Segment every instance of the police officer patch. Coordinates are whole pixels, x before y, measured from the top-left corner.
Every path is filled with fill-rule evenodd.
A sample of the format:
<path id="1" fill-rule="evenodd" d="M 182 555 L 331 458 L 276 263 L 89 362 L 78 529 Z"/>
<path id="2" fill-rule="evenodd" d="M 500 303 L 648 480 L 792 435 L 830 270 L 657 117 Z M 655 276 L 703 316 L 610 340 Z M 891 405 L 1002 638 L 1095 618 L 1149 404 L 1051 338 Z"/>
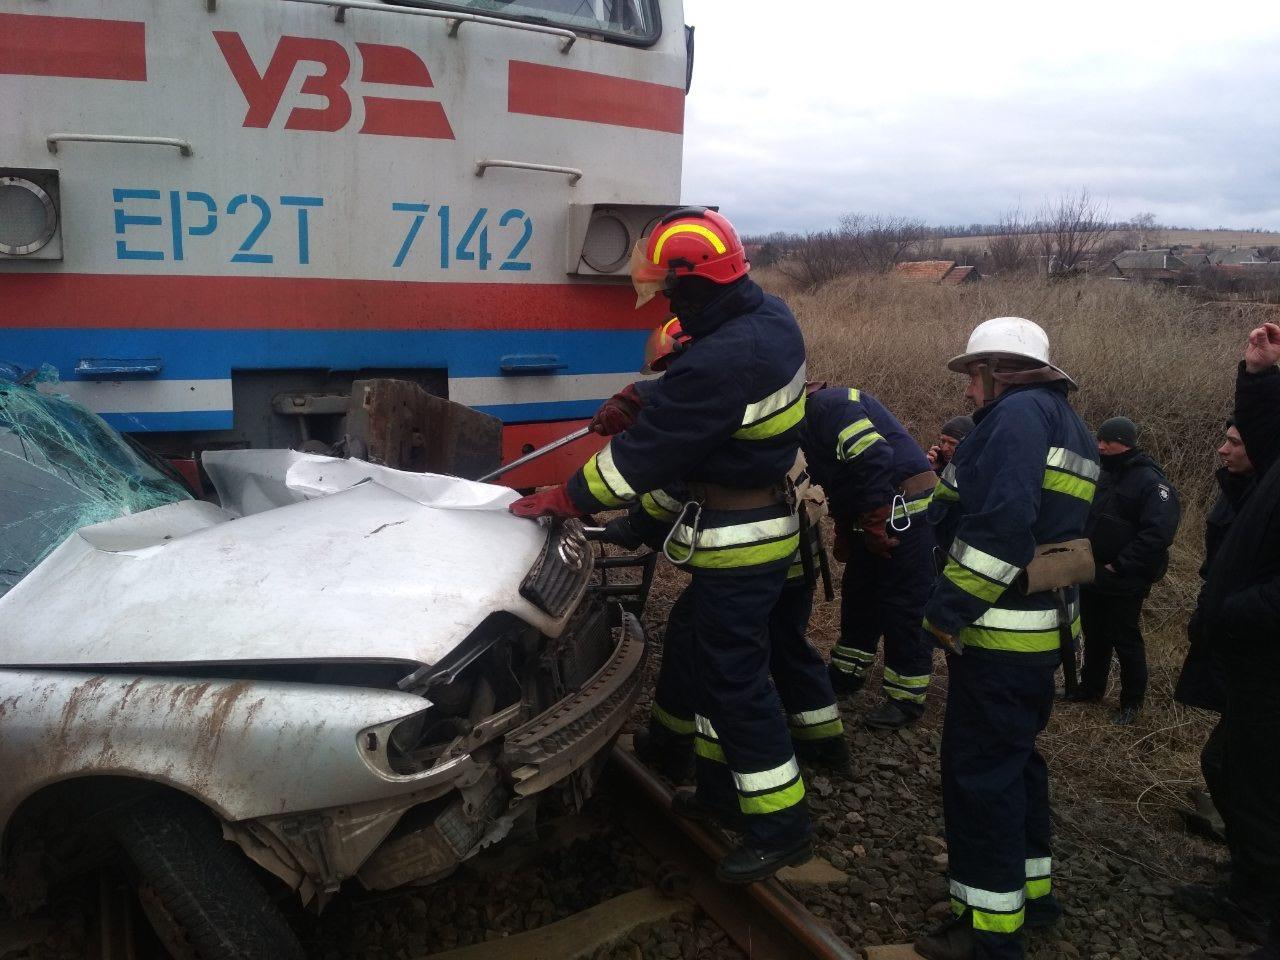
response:
<path id="1" fill-rule="evenodd" d="M 1168 486 L 1162 484 L 1158 486 L 1159 495 L 1162 501 L 1168 501 L 1170 498 L 1170 490 Z"/>

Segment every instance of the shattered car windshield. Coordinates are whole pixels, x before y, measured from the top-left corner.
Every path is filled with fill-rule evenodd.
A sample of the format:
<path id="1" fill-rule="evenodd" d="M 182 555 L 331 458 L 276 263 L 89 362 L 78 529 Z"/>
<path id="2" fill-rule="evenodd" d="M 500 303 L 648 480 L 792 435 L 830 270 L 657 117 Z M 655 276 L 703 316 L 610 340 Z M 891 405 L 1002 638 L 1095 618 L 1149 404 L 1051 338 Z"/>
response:
<path id="1" fill-rule="evenodd" d="M 39 393 L 35 388 L 0 380 L 0 597 L 80 527 L 192 498 L 182 486 L 160 473 L 135 453 L 119 434 L 98 417 L 69 399 Z"/>

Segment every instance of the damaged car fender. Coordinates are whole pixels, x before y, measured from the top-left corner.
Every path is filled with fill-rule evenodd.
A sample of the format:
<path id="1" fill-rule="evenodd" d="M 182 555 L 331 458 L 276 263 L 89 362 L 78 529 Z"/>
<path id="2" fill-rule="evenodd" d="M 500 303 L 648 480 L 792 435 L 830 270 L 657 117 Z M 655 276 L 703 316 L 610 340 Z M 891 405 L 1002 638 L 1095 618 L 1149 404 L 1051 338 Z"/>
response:
<path id="1" fill-rule="evenodd" d="M 471 762 L 465 754 L 431 770 L 409 776 L 391 773 L 386 763 L 387 738 L 374 732 L 430 708 L 428 700 L 396 691 L 264 681 L 199 679 L 0 670 L 0 722 L 5 730 L 6 754 L 29 758 L 21 767 L 10 767 L 0 786 L 0 822 L 5 822 L 22 800 L 42 787 L 72 776 L 129 776 L 169 785 L 198 798 L 222 819 L 234 821 L 395 797 L 427 795 L 437 782 L 448 790 Z"/>

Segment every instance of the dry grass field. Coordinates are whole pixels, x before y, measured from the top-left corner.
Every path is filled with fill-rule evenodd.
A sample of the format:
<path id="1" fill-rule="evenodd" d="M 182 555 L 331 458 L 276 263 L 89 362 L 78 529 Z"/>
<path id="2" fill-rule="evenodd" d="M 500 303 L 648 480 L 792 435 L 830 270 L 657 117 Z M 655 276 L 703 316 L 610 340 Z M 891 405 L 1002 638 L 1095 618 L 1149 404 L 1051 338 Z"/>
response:
<path id="1" fill-rule="evenodd" d="M 1059 785 L 1086 792 L 1094 803 L 1123 805 L 1143 821 L 1172 820 L 1172 810 L 1182 806 L 1186 787 L 1199 781 L 1198 754 L 1211 718 L 1171 703 L 1171 693 L 1185 650 L 1185 624 L 1199 587 L 1204 515 L 1216 492 L 1214 454 L 1231 407 L 1234 372 L 1249 330 L 1265 318 L 1275 319 L 1276 307 L 1196 303 L 1171 290 L 1101 281 L 1050 283 L 1038 278 L 988 281 L 962 288 L 906 283 L 893 276 L 849 276 L 809 294 L 788 288 L 785 278 L 762 270 L 756 278 L 790 302 L 808 338 L 810 376 L 864 388 L 884 400 L 923 444 L 949 416 L 966 411 L 962 378 L 945 370 L 945 360 L 962 351 L 969 331 L 982 320 L 1007 314 L 1028 317 L 1046 327 L 1054 347 L 1054 359 L 1081 384 L 1073 402 L 1091 428 L 1113 414 L 1129 415 L 1142 427 L 1141 442 L 1164 466 L 1183 498 L 1184 514 L 1168 577 L 1156 588 L 1147 605 L 1146 626 L 1152 672 L 1149 706 L 1137 735 L 1109 726 L 1107 712 L 1061 711 L 1045 738 Z M 816 642 L 835 639 L 835 605 L 820 605 L 814 624 Z M 1087 787 L 1074 774 L 1088 772 Z"/>

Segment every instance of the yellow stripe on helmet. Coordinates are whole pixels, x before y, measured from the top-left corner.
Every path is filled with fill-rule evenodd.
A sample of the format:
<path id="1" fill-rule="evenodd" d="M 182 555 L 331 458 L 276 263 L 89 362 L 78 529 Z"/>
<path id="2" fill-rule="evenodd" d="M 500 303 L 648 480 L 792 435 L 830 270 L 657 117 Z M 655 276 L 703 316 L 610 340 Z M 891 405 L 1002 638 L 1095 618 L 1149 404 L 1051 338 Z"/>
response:
<path id="1" fill-rule="evenodd" d="M 662 232 L 658 239 L 653 257 L 653 262 L 656 266 L 661 264 L 661 253 L 666 242 L 670 237 L 682 233 L 693 233 L 701 236 L 708 241 L 718 254 L 723 254 L 727 252 L 727 248 L 722 240 L 711 230 L 699 224 L 685 223 L 671 226 Z"/>

